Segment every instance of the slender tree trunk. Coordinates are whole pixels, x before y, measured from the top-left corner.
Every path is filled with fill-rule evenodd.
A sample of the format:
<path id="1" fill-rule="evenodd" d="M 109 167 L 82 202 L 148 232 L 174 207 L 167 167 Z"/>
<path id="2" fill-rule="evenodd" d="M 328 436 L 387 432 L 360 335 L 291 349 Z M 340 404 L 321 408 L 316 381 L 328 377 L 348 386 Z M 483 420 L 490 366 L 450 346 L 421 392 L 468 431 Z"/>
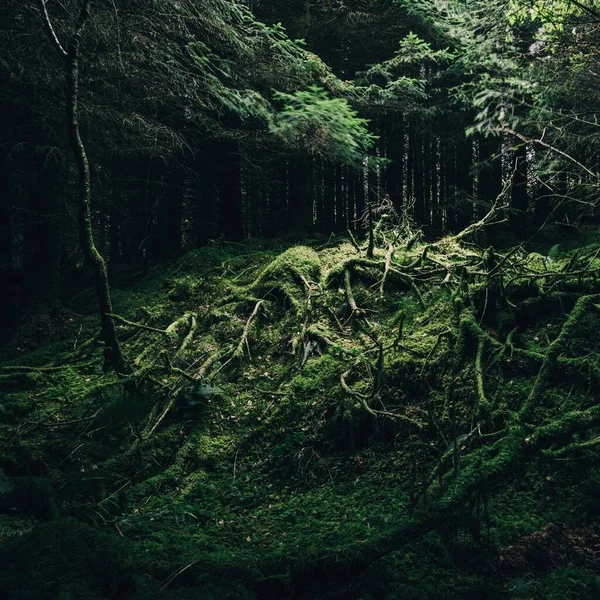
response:
<path id="1" fill-rule="evenodd" d="M 95 246 L 92 228 L 91 207 L 91 183 L 89 163 L 84 145 L 81 138 L 78 119 L 79 81 L 79 55 L 82 31 L 89 17 L 91 0 L 82 0 L 75 29 L 70 38 L 67 51 L 62 48 L 49 19 L 44 0 L 40 0 L 47 29 L 53 44 L 65 61 L 67 133 L 77 166 L 79 189 L 79 231 L 81 247 L 94 272 L 99 313 L 101 322 L 102 337 L 106 345 L 105 352 L 105 361 L 110 363 L 117 373 L 122 374 L 129 372 L 122 353 L 115 326 L 107 272 L 105 261 Z"/>

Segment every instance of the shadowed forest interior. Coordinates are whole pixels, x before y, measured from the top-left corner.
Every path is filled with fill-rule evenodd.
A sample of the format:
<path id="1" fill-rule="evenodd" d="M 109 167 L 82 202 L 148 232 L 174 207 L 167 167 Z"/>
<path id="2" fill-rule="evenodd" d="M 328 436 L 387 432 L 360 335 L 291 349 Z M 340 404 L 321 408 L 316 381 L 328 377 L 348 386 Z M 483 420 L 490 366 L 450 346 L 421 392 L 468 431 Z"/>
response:
<path id="1" fill-rule="evenodd" d="M 10 599 L 436 599 L 574 600 L 600 597 L 600 401 L 600 122 L 600 5 L 594 0 L 2 0 L 0 21 L 0 596 Z"/>

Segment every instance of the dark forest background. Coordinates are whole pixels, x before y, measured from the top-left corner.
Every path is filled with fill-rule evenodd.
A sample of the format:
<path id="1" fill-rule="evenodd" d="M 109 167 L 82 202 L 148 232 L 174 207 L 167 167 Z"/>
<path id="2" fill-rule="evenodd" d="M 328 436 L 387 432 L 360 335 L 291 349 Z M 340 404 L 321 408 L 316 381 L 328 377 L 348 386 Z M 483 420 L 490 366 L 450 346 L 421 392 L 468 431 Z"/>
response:
<path id="1" fill-rule="evenodd" d="M 209 242 L 358 231 L 367 205 L 380 206 L 388 199 L 402 220 L 419 228 L 427 239 L 458 231 L 484 216 L 496 201 L 503 203 L 505 223 L 491 232 L 518 242 L 549 222 L 586 227 L 595 217 L 598 151 L 594 84 L 599 14 L 591 3 L 540 2 L 533 8 L 521 2 L 394 2 L 387 0 L 251 2 L 123 2 L 95 1 L 81 48 L 80 123 L 90 162 L 93 191 L 92 220 L 97 248 L 113 269 L 122 263 L 148 265 Z M 0 177 L 0 256 L 4 330 L 26 311 L 51 309 L 82 277 L 77 228 L 77 172 L 69 151 L 64 114 L 64 66 L 48 38 L 38 2 L 8 2 L 1 8 Z M 77 12 L 77 3 L 47 3 L 59 38 L 67 38 Z"/>

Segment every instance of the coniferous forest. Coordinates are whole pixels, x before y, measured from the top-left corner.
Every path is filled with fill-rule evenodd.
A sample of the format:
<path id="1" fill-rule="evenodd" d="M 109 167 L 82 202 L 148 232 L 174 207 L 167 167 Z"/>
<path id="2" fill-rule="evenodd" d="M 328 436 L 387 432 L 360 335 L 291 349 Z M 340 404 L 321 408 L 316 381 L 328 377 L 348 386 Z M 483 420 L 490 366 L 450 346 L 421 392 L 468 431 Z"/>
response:
<path id="1" fill-rule="evenodd" d="M 0 597 L 10 600 L 190 599 L 272 600 L 580 600 L 600 598 L 600 6 L 596 0 L 3 0 L 0 4 Z"/>

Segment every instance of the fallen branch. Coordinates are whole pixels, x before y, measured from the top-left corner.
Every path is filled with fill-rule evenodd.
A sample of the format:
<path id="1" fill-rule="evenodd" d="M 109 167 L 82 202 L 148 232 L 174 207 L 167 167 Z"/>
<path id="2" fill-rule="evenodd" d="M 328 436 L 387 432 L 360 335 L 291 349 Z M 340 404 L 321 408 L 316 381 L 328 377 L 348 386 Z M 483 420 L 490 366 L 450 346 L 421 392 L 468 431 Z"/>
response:
<path id="1" fill-rule="evenodd" d="M 392 244 L 389 244 L 388 251 L 385 258 L 384 274 L 383 275 L 380 286 L 380 295 L 383 296 L 384 294 L 384 290 L 387 277 L 391 267 L 392 257 L 393 259 L 394 248 Z"/>
<path id="2" fill-rule="evenodd" d="M 344 286 L 346 298 L 349 307 L 352 315 L 360 316 L 361 312 L 355 300 L 352 288 L 351 281 L 351 276 L 350 271 L 347 267 L 344 272 Z"/>
<path id="3" fill-rule="evenodd" d="M 593 303 L 598 299 L 598 295 L 587 295 L 578 299 L 567 320 L 564 324 L 558 336 L 550 345 L 547 351 L 531 391 L 527 399 L 519 412 L 522 423 L 526 420 L 537 403 L 545 387 L 550 374 L 556 363 L 560 353 L 561 353 L 570 339 L 573 332 L 580 320 L 587 312 Z"/>
<path id="4" fill-rule="evenodd" d="M 189 313 L 190 326 L 189 330 L 180 347 L 175 354 L 173 358 L 176 358 L 185 351 L 191 342 L 196 332 L 197 326 L 197 321 L 196 317 L 193 313 Z"/>
<path id="5" fill-rule="evenodd" d="M 116 321 L 121 324 L 146 330 L 163 334 L 168 334 L 168 331 L 166 330 L 153 327 L 143 324 L 135 322 L 130 321 L 118 315 L 114 314 L 107 315 L 111 317 Z"/>
<path id="6" fill-rule="evenodd" d="M 244 352 L 244 347 L 248 342 L 249 334 L 251 326 L 254 320 L 257 316 L 264 302 L 263 300 L 259 300 L 256 304 L 252 313 L 248 319 L 244 328 L 244 330 L 237 346 L 233 353 L 232 358 L 237 358 L 243 356 Z"/>

